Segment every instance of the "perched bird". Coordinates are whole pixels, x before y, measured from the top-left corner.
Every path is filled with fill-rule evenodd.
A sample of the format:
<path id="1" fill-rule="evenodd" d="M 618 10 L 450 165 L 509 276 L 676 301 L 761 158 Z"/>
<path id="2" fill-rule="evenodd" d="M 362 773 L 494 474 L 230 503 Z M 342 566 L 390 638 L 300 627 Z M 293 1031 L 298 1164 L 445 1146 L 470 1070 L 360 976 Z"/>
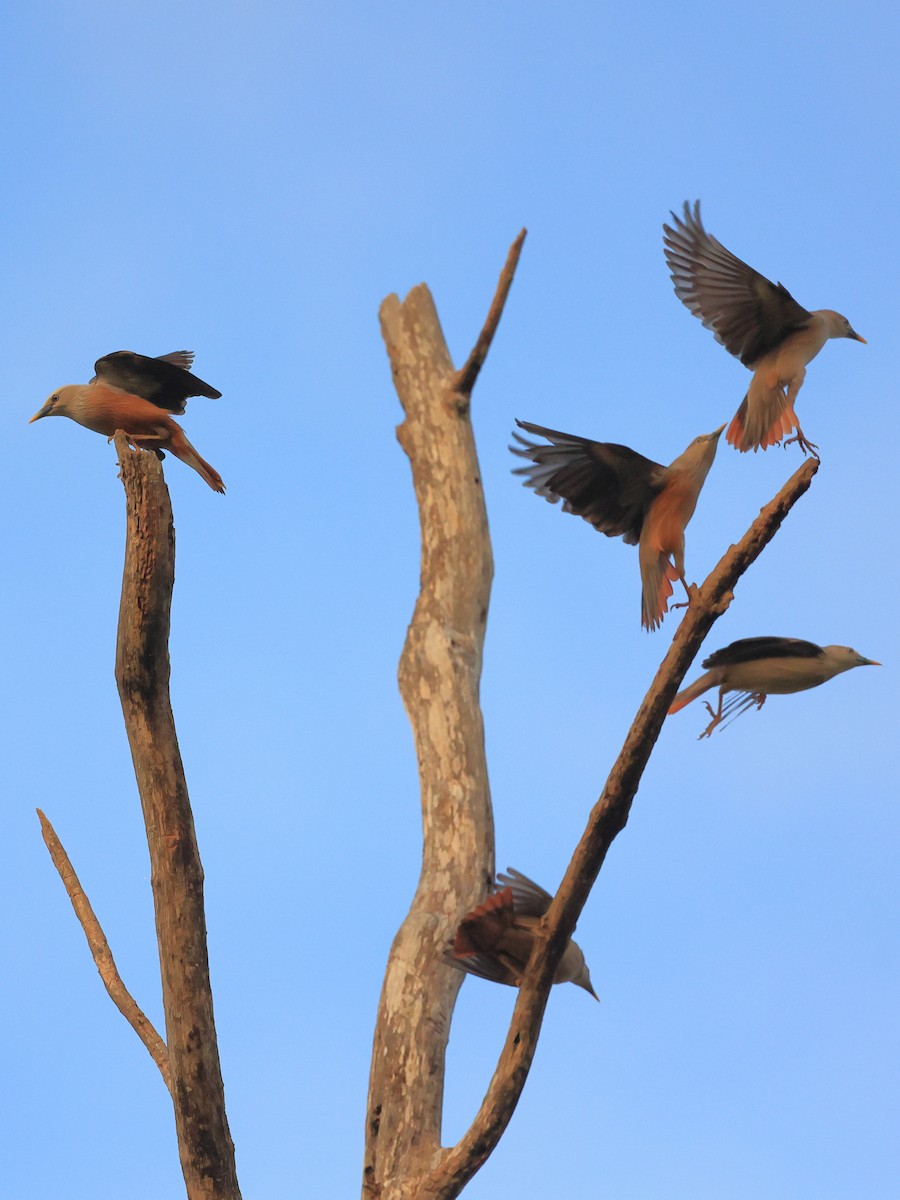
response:
<path id="1" fill-rule="evenodd" d="M 219 398 L 221 393 L 191 373 L 194 352 L 180 351 L 154 358 L 127 351 L 118 351 L 100 358 L 95 365 L 95 376 L 87 385 L 67 385 L 56 390 L 30 421 L 53 415 L 66 416 L 87 428 L 111 438 L 121 429 L 138 448 L 153 450 L 162 458 L 162 449 L 167 449 L 198 472 L 214 491 L 225 493 L 225 486 L 217 471 L 198 454 L 180 427 L 169 414 L 183 415 L 188 397 L 197 396 Z"/>
<path id="2" fill-rule="evenodd" d="M 497 889 L 486 900 L 463 918 L 448 949 L 447 960 L 451 964 L 488 980 L 519 987 L 534 944 L 534 932 L 552 902 L 552 896 L 517 870 L 508 867 L 508 874 L 497 874 Z M 587 991 L 597 999 L 583 953 L 577 943 L 569 940 L 555 974 L 554 983 L 572 982 Z"/>
<path id="3" fill-rule="evenodd" d="M 684 533 L 715 455 L 720 434 L 725 426 L 696 438 L 667 468 L 624 446 L 593 441 L 517 420 L 518 427 L 548 439 L 550 445 L 537 444 L 513 432 L 520 446 L 509 446 L 512 452 L 532 462 L 512 473 L 525 476 L 523 483 L 552 503 L 563 500 L 563 511 L 578 515 L 608 537 L 621 536 L 627 544 L 638 545 L 642 585 L 641 624 L 650 631 L 661 623 L 673 591 L 671 581 L 680 579 L 691 598 L 684 572 Z"/>
<path id="4" fill-rule="evenodd" d="M 698 200 L 693 209 L 685 202 L 683 219 L 672 212 L 674 227 L 663 225 L 665 254 L 678 298 L 713 332 L 717 340 L 754 373 L 748 391 L 726 434 L 727 442 L 743 452 L 774 445 L 795 428 L 797 433 L 784 444 L 796 441 L 804 452 L 818 449 L 803 434 L 793 408 L 805 375 L 805 368 L 830 338 L 848 338 L 865 343 L 844 316 L 831 310 L 806 311 L 780 282 L 775 285 L 726 249 L 703 228 Z"/>
<path id="5" fill-rule="evenodd" d="M 708 670 L 695 681 L 677 694 L 669 710 L 671 715 L 713 687 L 719 686 L 719 703 L 716 711 L 706 702 L 706 707 L 712 719 L 699 738 L 708 737 L 726 717 L 739 715 L 754 705 L 760 709 L 769 694 L 789 694 L 813 688 L 854 667 L 880 664 L 864 657 L 850 647 L 832 646 L 821 647 L 805 640 L 777 637 L 753 637 L 739 640 L 715 652 L 703 661 L 702 666 Z M 739 693 L 722 707 L 725 692 Z"/>

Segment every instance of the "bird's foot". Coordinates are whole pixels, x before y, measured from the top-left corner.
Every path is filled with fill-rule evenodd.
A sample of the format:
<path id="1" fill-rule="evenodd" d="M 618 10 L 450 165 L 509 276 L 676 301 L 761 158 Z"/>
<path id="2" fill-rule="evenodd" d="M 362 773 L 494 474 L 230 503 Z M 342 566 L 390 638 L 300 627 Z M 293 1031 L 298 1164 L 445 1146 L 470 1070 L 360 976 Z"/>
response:
<path id="1" fill-rule="evenodd" d="M 798 425 L 796 434 L 783 442 L 783 447 L 786 448 L 793 443 L 797 443 L 804 455 L 809 453 L 818 460 L 820 459 L 818 452 L 818 445 L 806 439 Z"/>
<path id="2" fill-rule="evenodd" d="M 721 710 L 717 711 L 706 701 L 704 701 L 704 706 L 712 719 L 710 723 L 701 733 L 698 737 L 698 741 L 710 737 L 715 728 L 721 723 L 723 716 Z"/>
<path id="3" fill-rule="evenodd" d="M 688 608 L 693 600 L 699 595 L 699 586 L 695 583 L 689 584 L 680 576 L 687 597 L 686 601 L 670 604 L 670 610 Z"/>

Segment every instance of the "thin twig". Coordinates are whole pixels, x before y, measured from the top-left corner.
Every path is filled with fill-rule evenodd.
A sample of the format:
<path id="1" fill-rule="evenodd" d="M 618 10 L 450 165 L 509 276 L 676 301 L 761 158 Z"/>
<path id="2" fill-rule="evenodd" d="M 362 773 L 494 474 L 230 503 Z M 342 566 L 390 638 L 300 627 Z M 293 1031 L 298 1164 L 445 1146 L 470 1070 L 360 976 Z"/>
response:
<path id="1" fill-rule="evenodd" d="M 524 227 L 511 246 L 504 266 L 501 272 L 494 297 L 480 334 L 465 364 L 457 373 L 454 383 L 455 390 L 464 396 L 468 396 L 472 390 L 485 360 L 503 312 L 506 301 L 515 273 L 527 231 Z"/>
<path id="2" fill-rule="evenodd" d="M 445 1151 L 437 1167 L 424 1179 L 416 1196 L 430 1200 L 451 1200 L 490 1156 L 509 1122 L 527 1079 L 554 973 L 611 844 L 626 823 L 643 772 L 677 689 L 713 623 L 729 607 L 737 581 L 770 541 L 795 502 L 806 492 L 820 463 L 808 459 L 761 512 L 737 546 L 733 544 L 694 595 L 670 647 L 642 703 L 549 910 L 520 989 L 506 1042 L 484 1100 L 471 1126 L 456 1146 Z"/>
<path id="3" fill-rule="evenodd" d="M 43 838 L 68 895 L 77 918 L 85 934 L 89 948 L 103 983 L 113 1002 L 135 1031 L 156 1064 L 170 1093 L 172 1088 L 167 1049 L 164 1042 L 125 986 L 118 971 L 106 937 L 64 848 L 51 823 L 42 810 L 37 809 Z"/>

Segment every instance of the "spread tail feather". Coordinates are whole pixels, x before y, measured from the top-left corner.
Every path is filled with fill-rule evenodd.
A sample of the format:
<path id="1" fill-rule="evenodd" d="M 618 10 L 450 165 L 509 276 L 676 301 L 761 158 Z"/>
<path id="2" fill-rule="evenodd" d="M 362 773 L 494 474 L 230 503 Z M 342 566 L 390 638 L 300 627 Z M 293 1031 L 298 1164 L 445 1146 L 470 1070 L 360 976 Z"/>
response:
<path id="1" fill-rule="evenodd" d="M 665 553 L 658 553 L 652 563 L 641 563 L 642 587 L 641 622 L 644 629 L 652 631 L 659 627 L 668 609 L 668 600 L 673 594 L 672 582 L 679 578 L 678 571 Z"/>
<path id="2" fill-rule="evenodd" d="M 795 428 L 799 428 L 797 417 L 782 388 L 765 388 L 751 399 L 750 392 L 745 396 L 726 433 L 726 441 L 741 452 L 763 450 L 778 443 Z"/>

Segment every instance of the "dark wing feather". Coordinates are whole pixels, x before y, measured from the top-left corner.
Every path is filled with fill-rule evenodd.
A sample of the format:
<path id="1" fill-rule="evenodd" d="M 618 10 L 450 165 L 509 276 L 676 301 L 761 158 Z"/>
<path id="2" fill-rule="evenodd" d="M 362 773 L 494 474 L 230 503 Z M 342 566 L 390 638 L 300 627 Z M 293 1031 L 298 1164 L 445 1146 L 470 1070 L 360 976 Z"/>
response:
<path id="1" fill-rule="evenodd" d="M 444 960 L 447 964 L 490 981 L 511 986 L 516 986 L 516 979 L 508 967 L 499 960 L 487 954 L 476 952 L 468 953 L 463 957 L 457 956 L 451 944 L 447 948 L 443 956 Z"/>
<path id="2" fill-rule="evenodd" d="M 516 916 L 524 916 L 543 917 L 552 902 L 552 896 L 528 877 L 513 868 L 507 867 L 507 873 L 497 873 L 497 885 L 499 889 L 509 888 L 512 894 L 513 908 Z"/>
<path id="3" fill-rule="evenodd" d="M 622 445 L 598 442 L 517 420 L 517 425 L 528 432 L 547 438 L 551 445 L 540 445 L 514 433 L 518 446 L 510 446 L 511 452 L 532 461 L 528 466 L 517 469 L 512 473 L 525 476 L 523 483 L 552 503 L 563 500 L 563 511 L 580 516 L 607 536 L 623 536 L 627 543 L 636 545 L 648 506 L 665 485 L 666 468 Z"/>
<path id="4" fill-rule="evenodd" d="M 189 369 L 193 361 L 193 352 L 180 351 L 154 358 L 128 351 L 119 351 L 104 356 L 95 363 L 95 378 L 90 382 L 102 382 L 141 397 L 179 416 L 185 411 L 186 400 L 193 395 L 219 399 L 221 393 L 191 373 Z"/>
<path id="5" fill-rule="evenodd" d="M 698 200 L 693 209 L 685 202 L 683 219 L 672 213 L 674 227 L 663 225 L 665 254 L 677 295 L 728 350 L 750 368 L 793 333 L 807 325 L 812 315 L 796 301 L 782 284 L 774 284 L 730 252 L 703 229 Z"/>
<path id="6" fill-rule="evenodd" d="M 702 662 L 705 669 L 771 658 L 814 658 L 823 655 L 823 648 L 811 642 L 799 639 L 765 636 L 741 639 L 715 652 Z"/>

